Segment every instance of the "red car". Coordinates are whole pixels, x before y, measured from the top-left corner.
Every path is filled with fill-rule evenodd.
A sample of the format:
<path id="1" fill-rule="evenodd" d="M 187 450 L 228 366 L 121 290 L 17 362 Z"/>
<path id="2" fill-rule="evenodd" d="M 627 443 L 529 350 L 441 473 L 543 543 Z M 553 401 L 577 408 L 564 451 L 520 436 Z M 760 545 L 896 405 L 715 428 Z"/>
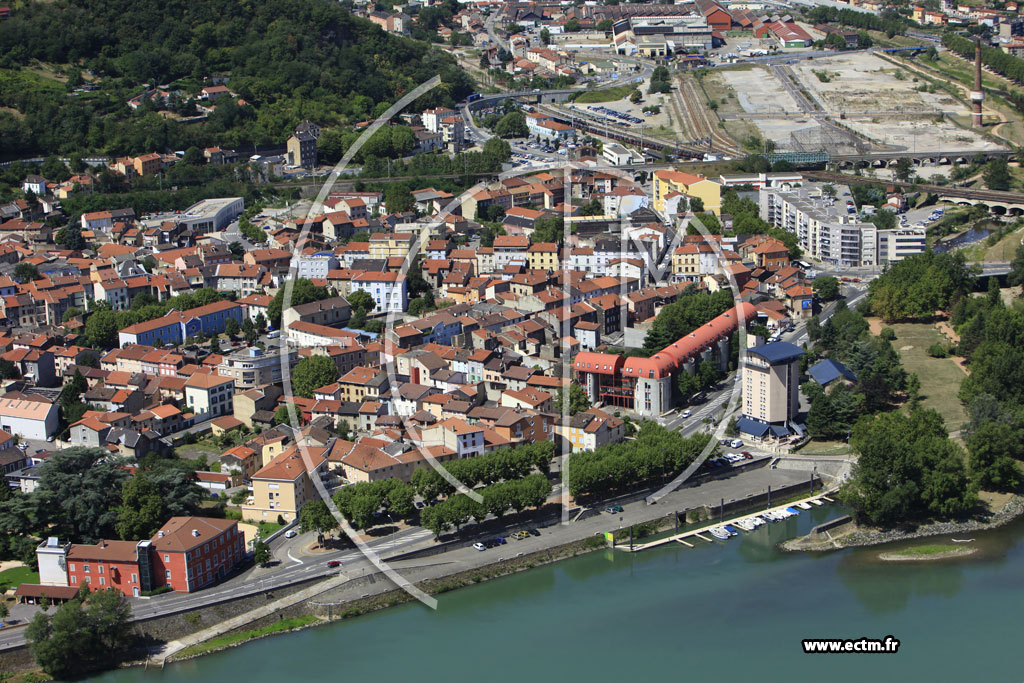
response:
<path id="1" fill-rule="evenodd" d="M 330 568 L 336 568 L 341 566 L 342 562 L 339 560 L 331 560 L 327 562 L 327 566 Z"/>
<path id="2" fill-rule="evenodd" d="M 753 457 L 751 453 L 746 451 L 744 451 L 740 454 L 746 459 L 752 459 L 752 457 Z"/>

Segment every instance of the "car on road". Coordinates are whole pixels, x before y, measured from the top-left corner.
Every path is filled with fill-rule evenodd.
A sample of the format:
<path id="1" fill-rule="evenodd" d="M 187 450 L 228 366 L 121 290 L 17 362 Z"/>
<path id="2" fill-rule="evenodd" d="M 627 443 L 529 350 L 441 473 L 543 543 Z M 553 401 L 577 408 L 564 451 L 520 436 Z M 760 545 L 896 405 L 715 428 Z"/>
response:
<path id="1" fill-rule="evenodd" d="M 292 538 L 297 537 L 298 533 L 295 529 L 291 529 L 287 531 L 286 531 L 284 535 L 287 538 Z"/>
<path id="2" fill-rule="evenodd" d="M 342 566 L 342 562 L 339 560 L 329 560 L 327 563 L 328 568 L 336 568 Z"/>
<path id="3" fill-rule="evenodd" d="M 693 412 L 689 409 L 687 409 L 683 411 L 682 416 L 684 418 L 689 418 Z"/>
<path id="4" fill-rule="evenodd" d="M 623 506 L 619 505 L 612 505 L 614 506 L 609 506 L 605 508 L 605 512 L 612 514 L 618 514 L 624 512 Z"/>
<path id="5" fill-rule="evenodd" d="M 474 548 L 479 551 L 483 551 L 486 550 L 486 546 L 482 543 L 481 542 L 477 542 L 473 544 L 473 548 Z"/>

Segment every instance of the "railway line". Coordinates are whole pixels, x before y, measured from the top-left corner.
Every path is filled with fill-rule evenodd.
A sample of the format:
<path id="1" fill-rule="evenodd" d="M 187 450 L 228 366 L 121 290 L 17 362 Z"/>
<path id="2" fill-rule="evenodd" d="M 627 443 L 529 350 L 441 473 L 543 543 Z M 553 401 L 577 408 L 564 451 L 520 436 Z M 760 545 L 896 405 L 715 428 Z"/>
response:
<path id="1" fill-rule="evenodd" d="M 737 143 L 718 126 L 716 120 L 702 104 L 707 97 L 697 88 L 694 77 L 686 75 L 678 77 L 679 88 L 672 92 L 672 99 L 676 104 L 677 109 L 684 109 L 686 113 L 686 120 L 693 129 L 694 137 L 700 139 L 710 138 L 711 146 L 711 151 L 727 153 L 732 156 L 742 156 L 744 152 Z"/>

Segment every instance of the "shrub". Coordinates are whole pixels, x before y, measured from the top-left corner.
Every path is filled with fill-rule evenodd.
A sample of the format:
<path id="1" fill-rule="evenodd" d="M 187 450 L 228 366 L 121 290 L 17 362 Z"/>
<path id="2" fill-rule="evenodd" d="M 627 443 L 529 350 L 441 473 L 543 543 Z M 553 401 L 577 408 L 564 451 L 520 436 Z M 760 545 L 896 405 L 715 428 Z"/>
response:
<path id="1" fill-rule="evenodd" d="M 885 327 L 880 331 L 880 336 L 883 340 L 890 341 L 895 341 L 896 337 L 895 331 L 890 327 Z"/>
<path id="2" fill-rule="evenodd" d="M 927 348 L 928 355 L 935 358 L 944 358 L 948 357 L 948 351 L 941 343 L 936 343 Z"/>

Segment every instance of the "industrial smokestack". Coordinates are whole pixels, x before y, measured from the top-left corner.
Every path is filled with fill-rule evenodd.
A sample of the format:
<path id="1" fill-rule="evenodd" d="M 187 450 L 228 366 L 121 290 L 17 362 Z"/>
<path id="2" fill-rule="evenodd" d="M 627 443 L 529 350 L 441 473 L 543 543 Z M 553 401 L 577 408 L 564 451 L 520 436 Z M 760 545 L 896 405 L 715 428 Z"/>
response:
<path id="1" fill-rule="evenodd" d="M 976 36 L 975 67 L 975 79 L 974 88 L 970 94 L 973 112 L 972 121 L 973 127 L 977 128 L 981 128 L 983 124 L 982 119 L 982 103 L 984 96 L 982 85 L 982 59 L 981 38 Z"/>

